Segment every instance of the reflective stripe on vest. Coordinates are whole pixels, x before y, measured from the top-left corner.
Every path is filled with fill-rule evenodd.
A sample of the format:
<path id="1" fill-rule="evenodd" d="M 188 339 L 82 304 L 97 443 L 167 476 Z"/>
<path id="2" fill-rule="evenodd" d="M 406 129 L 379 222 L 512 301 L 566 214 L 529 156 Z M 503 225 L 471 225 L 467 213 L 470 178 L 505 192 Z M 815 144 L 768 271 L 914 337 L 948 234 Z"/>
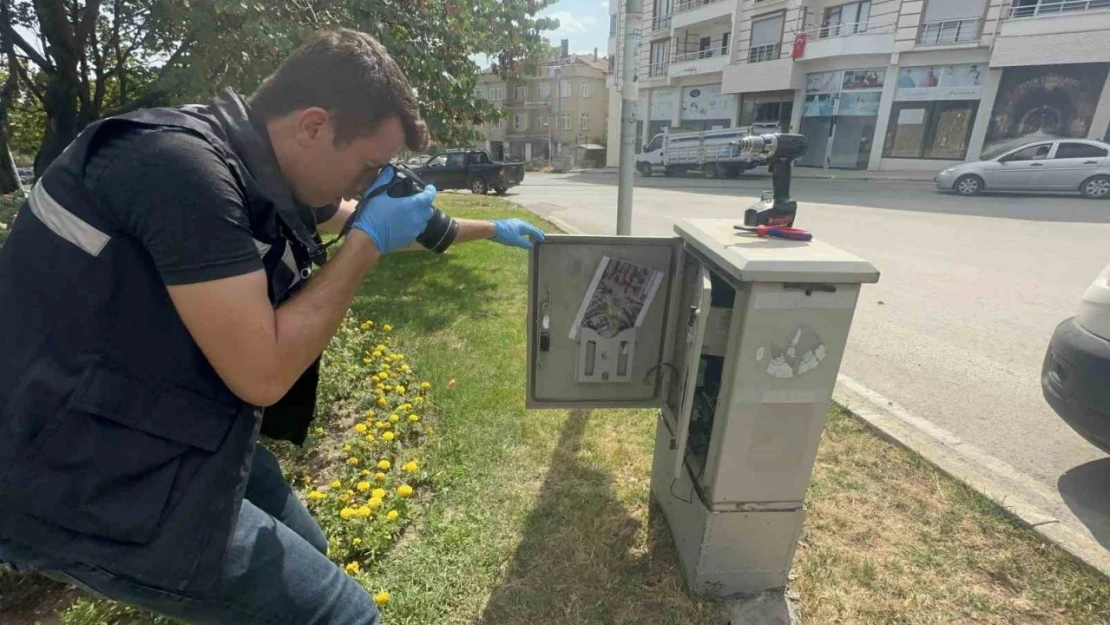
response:
<path id="1" fill-rule="evenodd" d="M 29 197 L 29 206 L 31 211 L 49 230 L 93 256 L 98 256 L 109 241 L 111 237 L 86 222 L 60 204 L 48 193 L 40 179 L 34 186 Z"/>

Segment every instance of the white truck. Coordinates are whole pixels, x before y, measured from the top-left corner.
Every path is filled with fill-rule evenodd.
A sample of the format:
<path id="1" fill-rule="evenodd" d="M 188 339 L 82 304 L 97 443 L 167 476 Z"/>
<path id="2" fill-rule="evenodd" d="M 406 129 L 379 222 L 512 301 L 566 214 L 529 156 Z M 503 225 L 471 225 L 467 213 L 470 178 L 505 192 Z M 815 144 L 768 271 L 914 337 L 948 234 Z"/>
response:
<path id="1" fill-rule="evenodd" d="M 747 170 L 767 164 L 762 157 L 742 154 L 735 144 L 738 140 L 754 133 L 773 132 L 778 128 L 750 127 L 741 127 L 695 132 L 670 132 L 665 127 L 663 132 L 654 136 L 637 157 L 637 169 L 644 177 L 659 173 L 668 176 L 692 170 L 698 170 L 708 178 L 739 177 Z"/>

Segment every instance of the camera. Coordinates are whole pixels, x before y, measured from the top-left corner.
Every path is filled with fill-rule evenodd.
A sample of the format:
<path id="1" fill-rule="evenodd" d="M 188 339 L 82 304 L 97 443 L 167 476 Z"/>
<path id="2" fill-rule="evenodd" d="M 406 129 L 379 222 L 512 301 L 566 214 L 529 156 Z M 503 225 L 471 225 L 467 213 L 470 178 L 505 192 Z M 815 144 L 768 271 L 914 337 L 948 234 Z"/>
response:
<path id="1" fill-rule="evenodd" d="M 458 233 L 459 226 L 451 217 L 433 206 L 433 215 L 428 221 L 425 230 L 416 238 L 417 242 L 427 249 L 437 253 L 443 253 L 450 247 Z M 385 185 L 385 193 L 391 197 L 407 197 L 421 192 L 427 185 L 417 174 L 403 164 L 392 164 L 394 171 L 394 178 L 389 184 Z"/>
<path id="2" fill-rule="evenodd" d="M 406 166 L 401 164 L 386 165 L 394 169 L 394 176 L 390 183 L 376 189 L 362 198 L 353 214 L 342 229 L 340 236 L 345 236 L 353 225 L 358 215 L 372 198 L 383 193 L 396 198 L 412 196 L 421 192 L 427 185 L 418 175 Z M 424 230 L 415 240 L 424 247 L 436 253 L 444 253 L 451 245 L 459 232 L 459 226 L 451 217 L 433 206 L 433 213 Z"/>

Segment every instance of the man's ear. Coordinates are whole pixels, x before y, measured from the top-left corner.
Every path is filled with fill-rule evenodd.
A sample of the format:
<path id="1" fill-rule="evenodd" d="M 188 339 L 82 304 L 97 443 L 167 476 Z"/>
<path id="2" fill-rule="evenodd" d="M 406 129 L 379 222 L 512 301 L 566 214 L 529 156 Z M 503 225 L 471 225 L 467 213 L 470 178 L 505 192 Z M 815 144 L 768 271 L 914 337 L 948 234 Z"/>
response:
<path id="1" fill-rule="evenodd" d="M 299 112 L 297 118 L 297 139 L 299 144 L 305 147 L 324 141 L 331 144 L 333 136 L 330 114 L 325 109 L 318 107 L 309 107 Z"/>

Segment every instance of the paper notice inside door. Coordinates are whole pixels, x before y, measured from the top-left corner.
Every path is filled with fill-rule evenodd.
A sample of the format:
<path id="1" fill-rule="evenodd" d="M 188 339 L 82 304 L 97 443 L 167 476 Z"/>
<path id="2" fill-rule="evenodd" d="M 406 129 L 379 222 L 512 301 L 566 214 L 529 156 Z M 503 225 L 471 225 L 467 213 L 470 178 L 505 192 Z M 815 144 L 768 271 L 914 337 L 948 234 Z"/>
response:
<path id="1" fill-rule="evenodd" d="M 604 337 L 613 337 L 623 330 L 641 327 L 656 293 L 662 281 L 663 273 L 651 268 L 604 256 L 601 261 L 583 299 L 569 334 L 570 340 L 576 340 L 580 327 L 588 327 Z"/>

